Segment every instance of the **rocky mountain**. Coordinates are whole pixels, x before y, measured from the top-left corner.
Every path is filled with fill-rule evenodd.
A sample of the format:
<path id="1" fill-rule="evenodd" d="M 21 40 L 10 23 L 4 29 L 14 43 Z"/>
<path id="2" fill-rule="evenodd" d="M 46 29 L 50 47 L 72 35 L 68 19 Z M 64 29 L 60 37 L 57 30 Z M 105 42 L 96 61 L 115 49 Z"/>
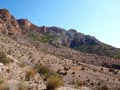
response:
<path id="1" fill-rule="evenodd" d="M 42 38 L 41 39 L 45 39 L 46 41 L 44 42 L 48 42 L 50 44 L 60 46 L 64 46 L 70 48 L 87 53 L 95 54 L 103 56 L 107 56 L 116 58 L 120 58 L 120 49 L 118 49 L 116 48 L 101 42 L 101 41 L 98 40 L 94 37 L 89 35 L 85 35 L 82 33 L 78 32 L 75 30 L 74 29 L 66 30 L 65 29 L 53 26 L 51 27 L 47 27 L 45 26 L 39 27 L 33 24 L 27 20 L 25 19 L 20 19 L 18 20 L 17 20 L 19 24 L 19 25 L 24 33 L 25 33 L 25 29 L 27 31 L 34 31 L 43 35 L 44 35 L 44 38 Z M 38 34 L 36 35 L 35 33 L 34 37 L 38 37 L 41 38 L 39 36 Z M 41 41 L 43 40 L 39 40 Z"/>
<path id="2" fill-rule="evenodd" d="M 67 30 L 57 27 L 54 26 L 50 27 L 42 26 L 38 26 L 26 19 L 21 19 L 17 20 L 12 16 L 11 15 L 9 11 L 5 9 L 0 9 L 0 90 L 120 90 L 120 60 L 118 57 L 114 57 L 119 51 L 119 49 L 113 47 L 105 44 L 101 42 L 94 37 L 80 33 L 73 29 Z M 7 27 L 9 26 L 10 28 Z"/>
<path id="3" fill-rule="evenodd" d="M 10 34 L 20 34 L 20 33 L 24 34 L 28 34 L 28 32 L 34 32 L 33 34 L 36 32 L 40 34 L 34 35 L 37 37 L 42 35 L 43 36 L 42 38 L 40 37 L 38 38 L 45 39 L 45 42 L 48 42 L 49 44 L 63 46 L 70 48 L 87 53 L 95 54 L 104 56 L 108 56 L 116 58 L 120 58 L 120 50 L 116 48 L 109 45 L 103 43 L 96 39 L 96 38 L 89 35 L 85 35 L 82 33 L 80 33 L 73 29 L 68 30 L 62 29 L 64 28 L 54 27 L 56 26 L 50 27 L 43 26 L 41 27 L 37 26 L 26 19 L 20 19 L 16 21 L 16 19 L 11 15 L 9 11 L 5 9 L 1 9 L 0 12 L 0 28 L 3 33 Z"/>

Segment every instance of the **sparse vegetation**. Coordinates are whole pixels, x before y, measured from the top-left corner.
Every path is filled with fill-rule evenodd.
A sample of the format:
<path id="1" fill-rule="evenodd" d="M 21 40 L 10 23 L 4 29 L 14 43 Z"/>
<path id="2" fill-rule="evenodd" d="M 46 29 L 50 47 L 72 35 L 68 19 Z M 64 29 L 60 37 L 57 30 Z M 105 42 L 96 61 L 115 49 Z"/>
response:
<path id="1" fill-rule="evenodd" d="M 44 43 L 51 43 L 51 40 L 55 39 L 55 36 L 47 35 L 43 35 L 41 36 L 34 32 L 29 32 L 29 36 L 32 40 L 37 41 Z"/>

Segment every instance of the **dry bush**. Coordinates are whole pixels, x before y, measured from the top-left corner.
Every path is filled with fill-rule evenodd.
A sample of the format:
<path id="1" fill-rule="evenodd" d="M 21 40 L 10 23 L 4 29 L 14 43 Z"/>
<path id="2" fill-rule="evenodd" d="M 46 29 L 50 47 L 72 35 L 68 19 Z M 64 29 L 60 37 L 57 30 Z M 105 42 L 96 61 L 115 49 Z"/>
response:
<path id="1" fill-rule="evenodd" d="M 13 61 L 9 59 L 8 59 L 5 53 L 4 52 L 0 52 L 0 62 L 4 64 L 8 64 L 9 63 Z"/>
<path id="2" fill-rule="evenodd" d="M 63 85 L 63 81 L 62 78 L 61 78 L 57 76 L 50 76 L 47 81 L 46 86 L 47 86 L 47 90 L 54 90 L 60 86 Z"/>
<path id="3" fill-rule="evenodd" d="M 26 70 L 25 80 L 28 81 L 35 76 L 36 73 L 34 69 L 32 68 L 28 68 L 30 69 Z"/>

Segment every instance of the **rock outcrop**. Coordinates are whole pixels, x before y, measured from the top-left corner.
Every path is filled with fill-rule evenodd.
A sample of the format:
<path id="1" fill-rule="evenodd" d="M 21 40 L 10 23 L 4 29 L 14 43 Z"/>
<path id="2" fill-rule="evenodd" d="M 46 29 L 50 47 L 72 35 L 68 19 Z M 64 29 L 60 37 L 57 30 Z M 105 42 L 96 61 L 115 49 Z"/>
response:
<path id="1" fill-rule="evenodd" d="M 16 21 L 20 24 L 19 25 L 26 27 L 29 27 L 33 24 L 31 22 L 26 19 L 19 19 Z"/>
<path id="2" fill-rule="evenodd" d="M 0 31 L 1 31 L 6 34 L 20 34 L 21 32 L 21 31 L 17 22 L 15 18 L 14 19 L 14 15 L 13 17 L 7 9 L 0 9 Z"/>

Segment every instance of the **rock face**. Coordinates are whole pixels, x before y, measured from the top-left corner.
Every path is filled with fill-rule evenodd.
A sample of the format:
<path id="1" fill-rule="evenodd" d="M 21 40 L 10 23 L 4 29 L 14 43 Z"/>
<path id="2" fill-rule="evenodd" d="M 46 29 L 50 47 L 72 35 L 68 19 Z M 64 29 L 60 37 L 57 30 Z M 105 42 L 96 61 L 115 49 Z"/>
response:
<path id="1" fill-rule="evenodd" d="M 30 27 L 32 23 L 26 19 L 19 19 L 16 21 L 20 24 L 19 25 L 26 27 Z"/>
<path id="2" fill-rule="evenodd" d="M 15 16 L 10 15 L 9 11 L 5 9 L 0 9 L 0 31 L 1 31 L 6 34 L 20 34 L 21 33 L 21 29 L 20 31 L 19 26 L 15 18 L 13 17 Z"/>
<path id="3" fill-rule="evenodd" d="M 23 34 L 27 34 L 28 32 L 26 31 L 34 31 L 38 32 L 39 31 L 39 27 L 35 25 L 28 20 L 26 19 L 18 19 L 17 22 L 18 23 L 21 30 L 22 35 Z"/>

